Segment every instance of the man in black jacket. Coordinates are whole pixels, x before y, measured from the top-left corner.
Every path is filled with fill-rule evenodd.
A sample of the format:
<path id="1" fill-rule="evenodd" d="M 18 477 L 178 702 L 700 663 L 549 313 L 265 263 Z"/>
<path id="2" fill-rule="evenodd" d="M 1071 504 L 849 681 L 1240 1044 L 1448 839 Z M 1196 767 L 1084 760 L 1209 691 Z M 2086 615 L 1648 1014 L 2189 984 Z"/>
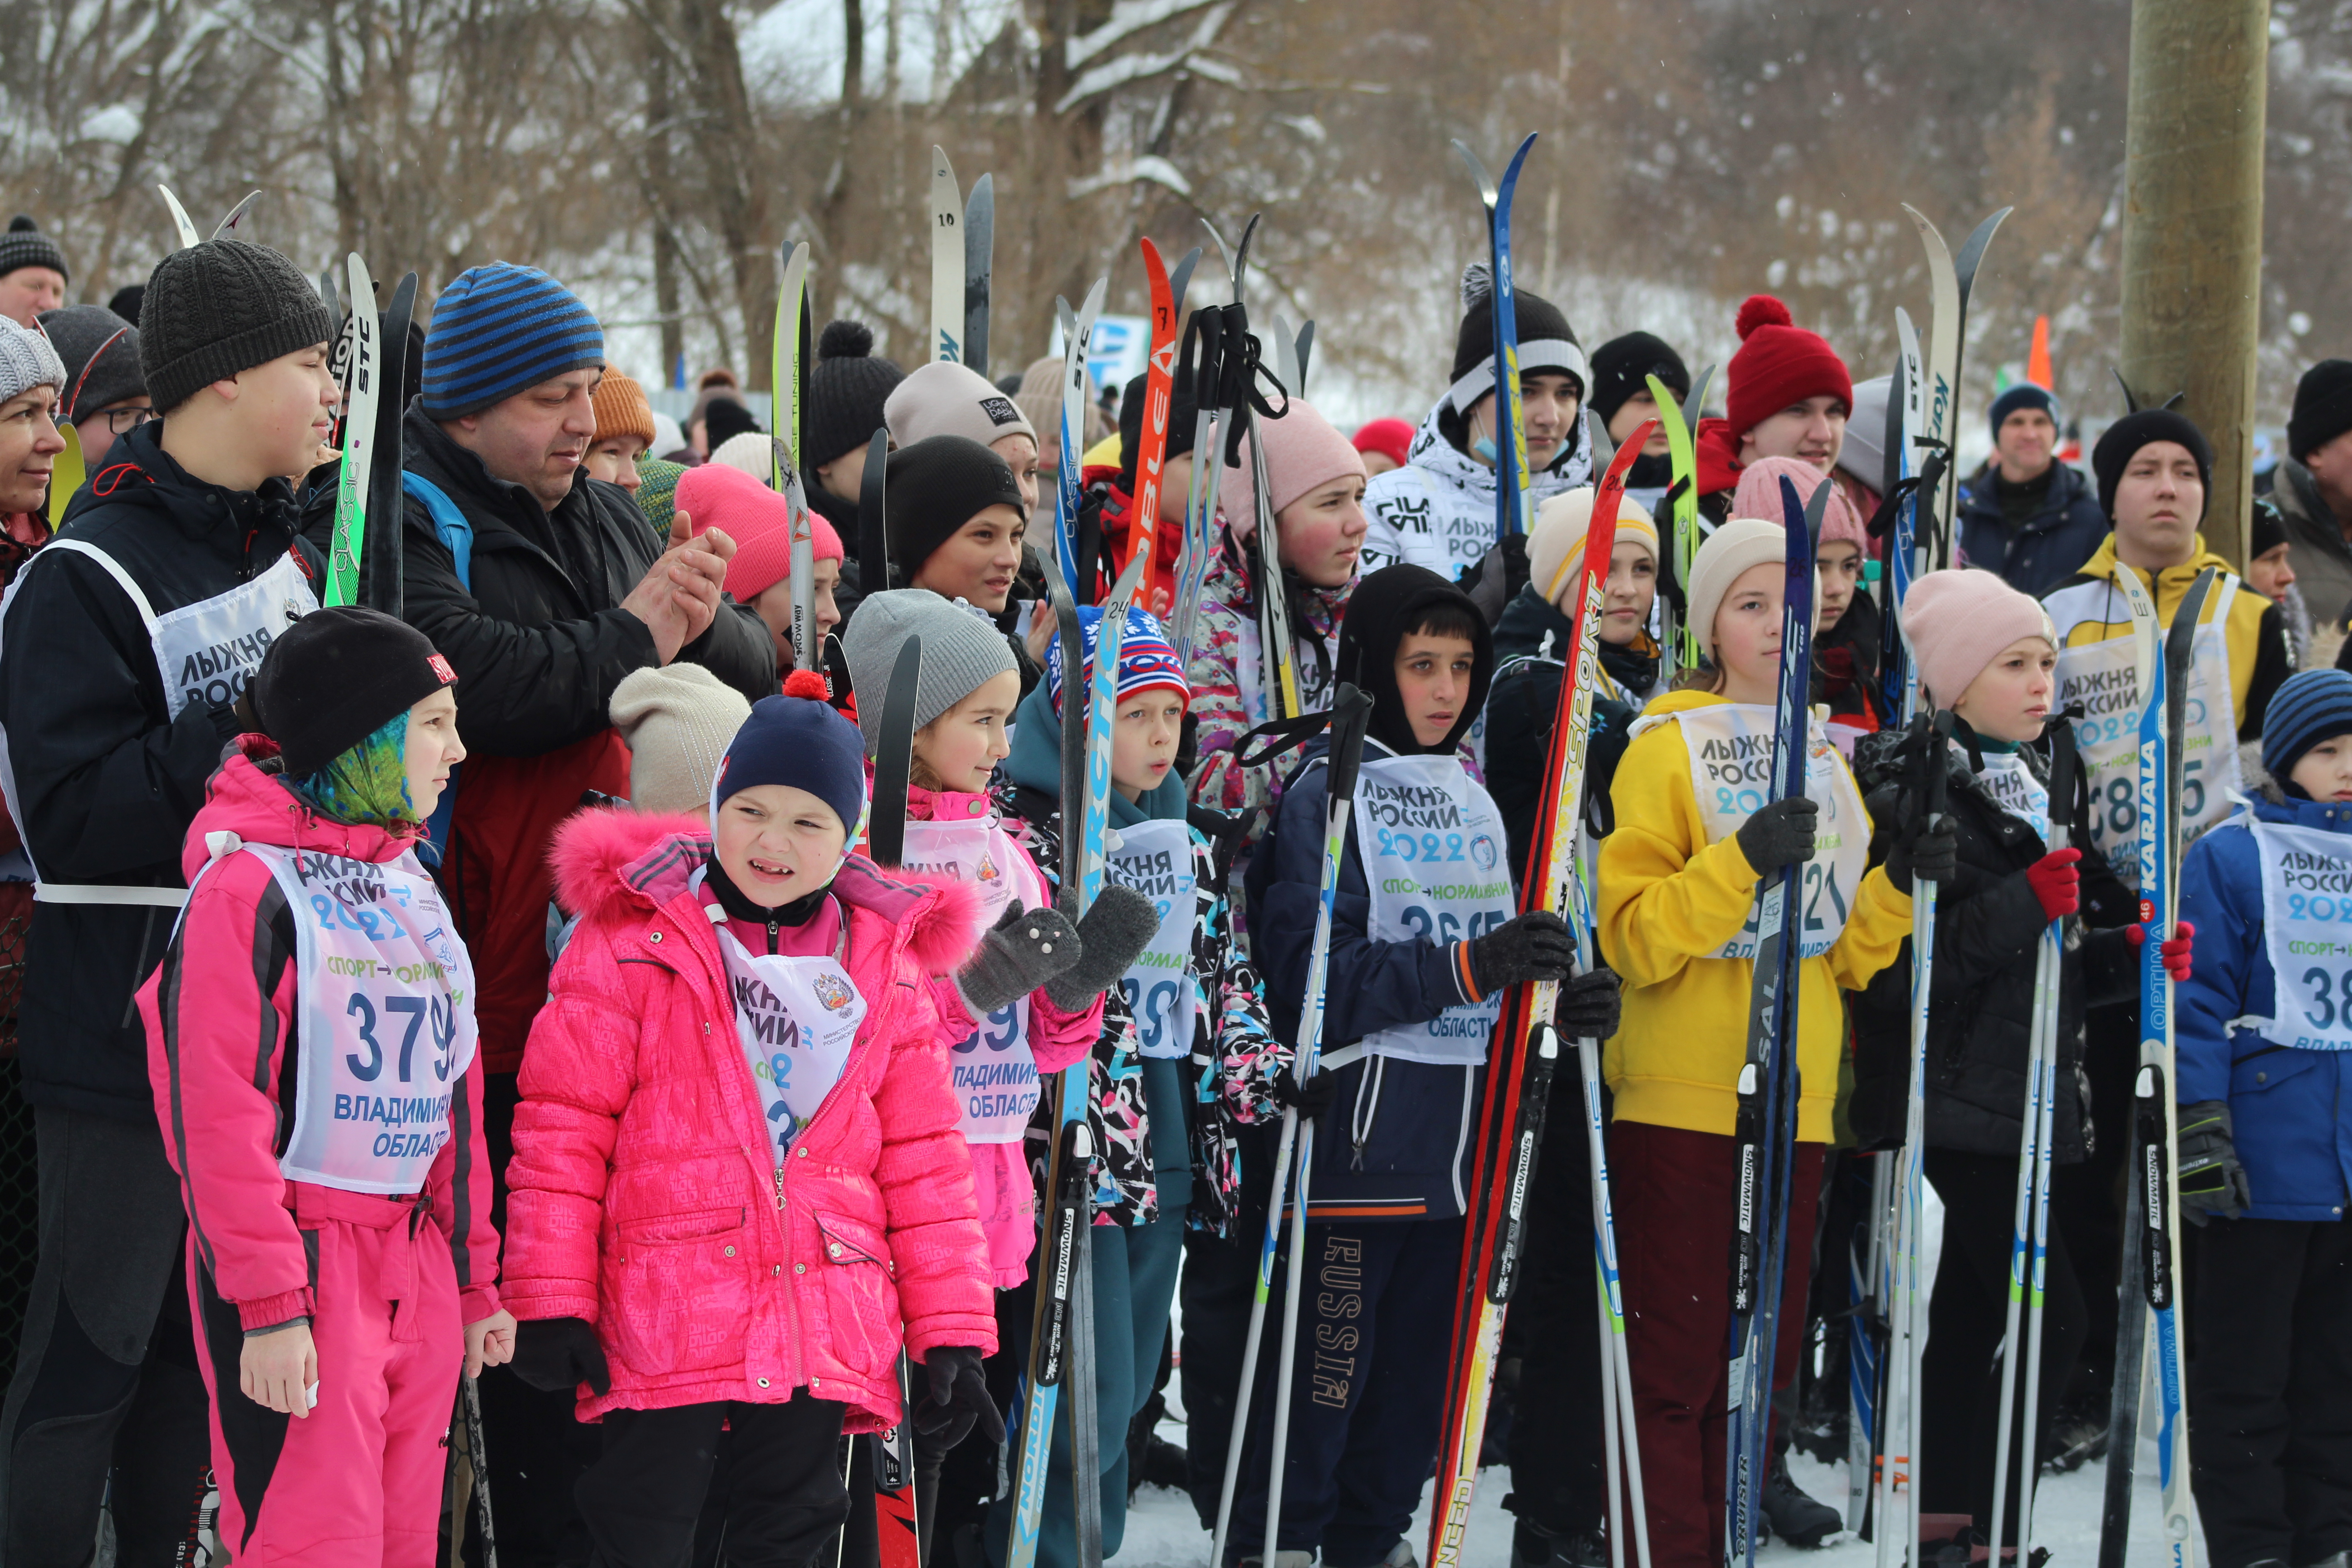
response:
<path id="1" fill-rule="evenodd" d="M 2080 570 L 2104 542 L 2109 524 L 2093 486 L 2080 471 L 2056 459 L 2058 408 L 2053 395 L 2042 387 L 2021 382 L 1999 395 L 1990 413 L 1996 449 L 1981 470 L 1964 483 L 1960 493 L 1959 543 L 1964 564 L 1999 573 L 2013 588 L 2041 598 Z"/>
<path id="2" fill-rule="evenodd" d="M 517 1073 L 531 1021 L 547 993 L 548 847 L 557 825 L 579 808 L 585 791 L 626 795 L 628 758 L 607 713 L 614 688 L 632 671 L 682 660 L 702 665 L 753 701 L 778 689 L 772 640 L 753 613 L 721 595 L 730 542 L 720 534 L 693 540 L 681 515 L 666 547 L 625 490 L 590 478 L 582 467 L 595 427 L 592 394 L 604 371 L 603 332 L 587 308 L 553 279 L 533 268 L 499 261 L 465 271 L 438 296 L 424 348 L 422 392 L 404 416 L 404 618 L 429 637 L 460 675 L 461 724 L 471 753 L 453 783 L 454 806 L 436 828 L 440 877 L 476 968 L 488 1151 L 500 1178 L 510 1152 Z M 507 1552 L 558 1552 L 577 1525 L 562 1450 L 586 1435 L 583 1458 L 594 1457 L 593 1432 L 572 1422 L 568 1396 L 550 1399 L 501 1374 L 483 1381 L 492 1485 L 507 1526 Z M 314 540 L 331 527 L 332 492 L 313 492 L 309 523 Z M 504 1225 L 505 1182 L 495 1186 L 495 1219 Z"/>
<path id="3" fill-rule="evenodd" d="M 146 385 L 165 417 L 123 434 L 102 477 L 75 498 L 59 534 L 23 566 L 0 627 L 0 730 L 5 730 L 8 803 L 38 879 L 20 1020 L 19 1067 L 37 1119 L 40 1252 L 17 1364 L 0 1418 L 0 1556 L 13 1568 L 87 1563 L 110 1474 L 118 1561 L 126 1565 L 172 1563 L 202 1487 L 209 1452 L 205 1389 L 196 1364 L 182 1247 L 188 1223 L 162 1140 L 134 993 L 157 965 L 186 897 L 182 843 L 237 721 L 233 708 L 275 635 L 316 605 L 321 558 L 296 535 L 297 510 L 283 475 L 305 468 L 329 429 L 338 395 L 325 358 L 332 324 L 307 279 L 273 249 L 222 239 L 175 251 L 153 272 L 142 309 L 140 356 Z M 237 1335 L 234 1320 L 205 1324 L 209 1335 Z"/>

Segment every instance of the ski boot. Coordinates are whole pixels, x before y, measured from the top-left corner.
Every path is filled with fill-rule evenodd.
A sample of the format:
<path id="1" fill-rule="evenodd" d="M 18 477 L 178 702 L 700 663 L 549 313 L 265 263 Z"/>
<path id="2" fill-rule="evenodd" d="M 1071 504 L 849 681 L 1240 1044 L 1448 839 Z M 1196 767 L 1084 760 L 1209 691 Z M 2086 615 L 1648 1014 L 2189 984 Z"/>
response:
<path id="1" fill-rule="evenodd" d="M 1762 1490 L 1761 1510 L 1772 1535 L 1790 1545 L 1804 1548 L 1818 1547 L 1828 1536 L 1843 1529 L 1842 1518 L 1836 1510 L 1807 1495 L 1795 1484 L 1786 1454 L 1776 1456 Z"/>
<path id="2" fill-rule="evenodd" d="M 1517 1522 L 1513 1539 L 1511 1568 L 1609 1568 L 1610 1560 L 1605 1535 L 1599 1529 L 1589 1532 L 1555 1533 L 1524 1517 Z"/>
<path id="3" fill-rule="evenodd" d="M 2095 1396 L 2082 1395 L 2068 1400 L 2053 1417 L 2047 1440 L 2048 1455 L 2043 1467 L 2053 1474 L 2066 1474 L 2105 1457 L 2109 1436 L 2109 1396 L 2102 1392 Z"/>

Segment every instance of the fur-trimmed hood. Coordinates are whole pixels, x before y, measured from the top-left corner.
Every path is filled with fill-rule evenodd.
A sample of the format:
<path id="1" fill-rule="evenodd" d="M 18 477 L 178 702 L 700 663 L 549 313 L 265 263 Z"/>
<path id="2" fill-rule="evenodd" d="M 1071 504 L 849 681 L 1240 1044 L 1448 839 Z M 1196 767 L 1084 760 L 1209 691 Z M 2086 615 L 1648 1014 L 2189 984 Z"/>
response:
<path id="1" fill-rule="evenodd" d="M 550 852 L 558 900 L 566 910 L 586 916 L 614 900 L 625 900 L 651 910 L 687 895 L 692 874 L 712 858 L 712 838 L 700 824 L 685 816 L 649 816 L 601 808 L 580 811 L 559 827 Z M 924 973 L 952 974 L 974 951 L 985 928 L 985 914 L 977 891 L 961 882 L 882 870 L 860 854 L 852 854 L 836 874 L 830 888 L 849 909 L 868 910 L 906 931 L 905 951 Z"/>

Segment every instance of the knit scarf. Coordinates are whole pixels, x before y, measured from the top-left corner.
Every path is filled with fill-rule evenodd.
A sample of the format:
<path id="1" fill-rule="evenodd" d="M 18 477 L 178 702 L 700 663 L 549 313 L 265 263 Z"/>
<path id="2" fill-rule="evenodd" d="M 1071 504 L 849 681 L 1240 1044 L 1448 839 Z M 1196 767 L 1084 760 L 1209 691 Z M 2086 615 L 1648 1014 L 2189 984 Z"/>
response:
<path id="1" fill-rule="evenodd" d="M 404 757 L 408 714 L 404 711 L 310 774 L 285 779 L 286 785 L 322 815 L 348 824 L 392 827 L 416 823 L 421 818 L 408 792 Z"/>

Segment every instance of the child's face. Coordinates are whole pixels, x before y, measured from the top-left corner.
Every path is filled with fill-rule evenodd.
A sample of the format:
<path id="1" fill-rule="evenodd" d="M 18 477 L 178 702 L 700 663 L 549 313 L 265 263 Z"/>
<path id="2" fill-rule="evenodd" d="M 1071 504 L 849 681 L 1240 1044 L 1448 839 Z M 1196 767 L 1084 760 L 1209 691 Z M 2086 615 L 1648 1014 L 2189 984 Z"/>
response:
<path id="1" fill-rule="evenodd" d="M 714 828 L 715 856 L 738 889 L 754 903 L 768 910 L 780 907 L 826 887 L 840 865 L 848 832 L 832 807 L 812 793 L 782 784 L 761 784 L 738 791 L 720 803 Z"/>
<path id="2" fill-rule="evenodd" d="M 1184 699 L 1171 689 L 1146 689 L 1118 705 L 1113 731 L 1111 783 L 1130 802 L 1161 784 L 1173 765 L 1185 709 Z"/>
<path id="3" fill-rule="evenodd" d="M 467 755 L 457 726 L 457 707 L 452 689 L 444 688 L 415 704 L 409 711 L 404 754 L 406 787 L 420 821 L 430 818 L 440 800 L 453 768 Z"/>
<path id="4" fill-rule="evenodd" d="M 2290 772 L 2289 780 L 2303 789 L 2314 801 L 2336 803 L 2352 801 L 2352 732 L 2323 739 L 2304 754 Z"/>
<path id="5" fill-rule="evenodd" d="M 1630 646 L 1638 640 L 1644 631 L 1654 598 L 1656 584 L 1656 560 L 1648 547 L 1638 540 L 1617 543 L 1612 552 L 1611 567 L 1604 592 L 1603 616 L 1599 635 L 1601 640 L 1616 646 Z"/>
<path id="6" fill-rule="evenodd" d="M 1470 700 L 1475 664 L 1475 648 L 1468 639 L 1456 635 L 1414 631 L 1401 640 L 1394 660 L 1395 680 L 1417 743 L 1423 747 L 1435 747 L 1452 731 Z"/>
<path id="7" fill-rule="evenodd" d="M 788 671 L 796 666 L 792 633 L 792 581 L 788 575 L 765 588 L 752 602 L 752 608 L 771 632 L 776 647 L 779 671 Z M 834 595 L 841 574 L 841 562 L 831 558 L 815 560 L 812 575 L 815 640 L 820 646 L 825 635 L 842 620 Z"/>
<path id="8" fill-rule="evenodd" d="M 912 744 L 914 782 L 924 788 L 974 795 L 984 791 L 995 763 L 1010 752 L 1006 723 L 1021 698 L 1018 672 L 1005 671 L 992 677 L 915 734 Z"/>
<path id="9" fill-rule="evenodd" d="M 609 437 L 592 445 L 587 453 L 585 465 L 592 478 L 617 485 L 633 494 L 641 487 L 642 479 L 636 467 L 636 459 L 646 449 L 646 444 L 632 433 Z"/>
<path id="10" fill-rule="evenodd" d="M 982 509 L 919 563 L 909 586 L 927 588 L 951 600 L 960 597 L 994 616 L 1004 609 L 1020 566 L 1026 525 L 1013 507 L 999 503 Z"/>
<path id="11" fill-rule="evenodd" d="M 331 438 L 333 411 L 341 400 L 339 389 L 328 367 L 327 345 L 322 342 L 251 367 L 234 377 L 238 427 L 248 434 L 254 456 L 269 474 L 305 474 L 321 459 L 321 450 Z"/>
<path id="12" fill-rule="evenodd" d="M 1780 562 L 1763 562 L 1746 569 L 1736 580 L 1717 608 L 1713 629 L 1716 663 L 1725 675 L 1724 693 L 1736 701 L 1769 703 L 1776 699 L 1781 643 L 1786 567 Z"/>
<path id="13" fill-rule="evenodd" d="M 1315 587 L 1338 587 L 1349 582 L 1356 569 L 1361 545 L 1370 526 L 1361 504 L 1367 480 L 1359 473 L 1332 480 L 1285 507 L 1276 517 L 1282 562 Z"/>
<path id="14" fill-rule="evenodd" d="M 1816 635 L 1824 635 L 1836 626 L 1852 602 L 1864 573 L 1861 549 L 1850 542 L 1840 542 L 1822 544 L 1817 557 Z"/>
<path id="15" fill-rule="evenodd" d="M 1982 670 L 1951 708 L 1980 735 L 2020 744 L 2040 737 L 2053 689 L 2054 650 L 2048 639 L 2033 635 L 2010 645 Z"/>

